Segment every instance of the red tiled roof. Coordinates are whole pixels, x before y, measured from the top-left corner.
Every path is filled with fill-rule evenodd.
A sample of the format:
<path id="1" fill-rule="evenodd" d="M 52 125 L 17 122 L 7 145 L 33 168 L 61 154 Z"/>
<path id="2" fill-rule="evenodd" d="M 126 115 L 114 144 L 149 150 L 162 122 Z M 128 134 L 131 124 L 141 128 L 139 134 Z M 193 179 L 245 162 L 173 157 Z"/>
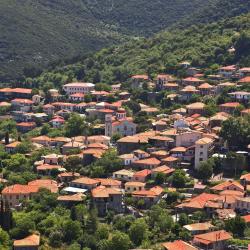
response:
<path id="1" fill-rule="evenodd" d="M 192 77 L 188 77 L 184 79 L 183 80 L 183 81 L 190 82 L 201 82 L 204 81 L 198 78 Z"/>
<path id="2" fill-rule="evenodd" d="M 231 186 L 235 186 L 242 190 L 243 191 L 244 191 L 244 187 L 239 183 L 236 181 L 226 181 L 224 182 L 219 184 L 211 188 L 211 190 L 220 191 L 221 191 L 225 190 Z"/>
<path id="3" fill-rule="evenodd" d="M 186 208 L 184 207 L 191 208 L 202 209 L 204 208 L 206 203 L 211 200 L 214 200 L 219 197 L 218 195 L 214 194 L 203 193 L 195 197 L 190 200 L 179 205 L 176 207 L 182 208 Z"/>
<path id="4" fill-rule="evenodd" d="M 16 93 L 30 94 L 32 93 L 32 89 L 22 88 L 2 88 L 1 90 L 0 88 L 0 92 L 3 92 Z"/>
<path id="5" fill-rule="evenodd" d="M 35 127 L 36 125 L 36 123 L 34 122 L 20 122 L 22 123 L 17 123 L 16 126 L 21 127 Z"/>
<path id="6" fill-rule="evenodd" d="M 31 235 L 19 240 L 15 240 L 13 244 L 15 248 L 16 247 L 36 247 L 40 245 L 40 236 L 35 234 L 34 234 L 32 235 Z"/>
<path id="7" fill-rule="evenodd" d="M 60 165 L 53 165 L 47 164 L 43 164 L 36 167 L 38 168 L 35 169 L 40 170 L 46 170 L 59 169 L 63 167 Z"/>
<path id="8" fill-rule="evenodd" d="M 11 102 L 15 102 L 29 104 L 33 104 L 33 101 L 28 99 L 17 98 L 12 100 L 11 101 Z"/>
<path id="9" fill-rule="evenodd" d="M 228 240 L 232 238 L 231 234 L 230 234 L 224 230 L 219 230 L 221 231 L 216 231 L 203 234 L 195 235 L 194 238 L 194 242 L 198 242 L 203 244 L 208 245 L 216 242 Z"/>
<path id="10" fill-rule="evenodd" d="M 141 197 L 155 197 L 160 195 L 165 190 L 159 186 L 155 186 L 155 187 L 150 188 L 152 189 L 146 190 L 135 191 L 131 194 L 134 196 Z"/>
<path id="11" fill-rule="evenodd" d="M 250 83 L 250 76 L 246 76 L 248 77 L 245 77 L 239 80 L 239 83 Z"/>
<path id="12" fill-rule="evenodd" d="M 234 65 L 228 65 L 230 66 L 226 66 L 219 68 L 226 71 L 232 71 L 236 70 L 236 66 Z"/>
<path id="13" fill-rule="evenodd" d="M 250 215 L 246 215 L 244 216 L 241 217 L 246 221 L 244 222 L 249 223 L 250 221 Z"/>
<path id="14" fill-rule="evenodd" d="M 108 188 L 103 186 L 99 186 L 95 188 L 91 191 L 91 193 L 94 198 L 106 198 L 112 195 L 122 195 L 122 193 L 120 189 L 116 188 Z"/>
<path id="15" fill-rule="evenodd" d="M 149 78 L 149 76 L 147 75 L 134 75 L 130 78 L 135 79 L 139 79 L 148 80 Z"/>
<path id="16" fill-rule="evenodd" d="M 241 104 L 238 102 L 227 102 L 229 103 L 225 103 L 218 106 L 223 107 L 235 108 L 239 106 Z"/>
<path id="17" fill-rule="evenodd" d="M 138 160 L 133 162 L 133 164 L 146 165 L 151 165 L 149 166 L 154 165 L 158 165 L 162 162 L 160 161 L 156 158 L 152 157 L 153 158 L 149 158 Z"/>
<path id="18" fill-rule="evenodd" d="M 135 173 L 133 177 L 146 177 L 152 173 L 152 171 L 147 169 L 146 169 L 139 171 Z"/>
<path id="19" fill-rule="evenodd" d="M 198 250 L 198 249 L 191 245 L 181 240 L 177 240 L 173 242 L 170 242 L 162 243 L 163 247 L 167 250 Z"/>
<path id="20" fill-rule="evenodd" d="M 93 185 L 98 184 L 101 182 L 98 180 L 86 177 L 82 177 L 80 178 L 79 178 L 75 180 L 71 181 L 74 183 L 79 183 L 87 185 Z"/>

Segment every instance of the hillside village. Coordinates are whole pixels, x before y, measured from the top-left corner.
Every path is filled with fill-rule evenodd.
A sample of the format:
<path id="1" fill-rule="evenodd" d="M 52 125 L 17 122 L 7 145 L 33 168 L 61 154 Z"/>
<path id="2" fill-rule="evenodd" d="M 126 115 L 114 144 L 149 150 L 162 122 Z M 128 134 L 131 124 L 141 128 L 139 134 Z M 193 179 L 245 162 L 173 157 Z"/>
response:
<path id="1" fill-rule="evenodd" d="M 0 89 L 0 164 L 1 168 L 0 183 L 1 192 L 0 223 L 3 230 L 8 232 L 11 240 L 8 244 L 16 250 L 31 249 L 140 249 L 192 250 L 205 249 L 246 249 L 250 241 L 250 124 L 250 68 L 236 65 L 221 65 L 211 74 L 205 74 L 203 69 L 199 69 L 184 61 L 175 66 L 181 71 L 182 75 L 160 73 L 153 78 L 146 74 L 132 75 L 127 83 L 116 83 L 109 85 L 100 83 L 72 82 L 67 83 L 57 89 L 51 88 L 46 91 L 19 83 L 13 84 Z"/>

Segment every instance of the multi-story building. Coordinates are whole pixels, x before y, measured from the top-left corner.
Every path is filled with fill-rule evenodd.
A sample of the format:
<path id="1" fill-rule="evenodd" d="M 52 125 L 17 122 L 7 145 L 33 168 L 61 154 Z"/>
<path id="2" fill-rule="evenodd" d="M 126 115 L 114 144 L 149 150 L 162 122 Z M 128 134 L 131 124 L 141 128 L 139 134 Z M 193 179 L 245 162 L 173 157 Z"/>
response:
<path id="1" fill-rule="evenodd" d="M 98 186 L 91 191 L 92 199 L 93 203 L 97 209 L 98 210 L 98 214 L 102 216 L 106 214 L 109 210 L 113 211 L 117 213 L 121 213 L 124 212 L 124 208 L 125 208 L 123 200 L 124 195 L 120 188 L 110 188 L 102 186 Z"/>
<path id="2" fill-rule="evenodd" d="M 63 90 L 69 95 L 75 94 L 77 93 L 81 93 L 86 94 L 84 93 L 89 93 L 94 90 L 94 86 L 96 86 L 92 83 L 74 82 L 76 83 L 70 83 L 66 84 L 63 86 Z"/>
<path id="3" fill-rule="evenodd" d="M 205 161 L 210 157 L 213 149 L 213 140 L 211 138 L 207 138 L 205 137 L 200 139 L 195 142 L 195 168 L 197 168 L 199 166 L 200 162 Z"/>
<path id="4" fill-rule="evenodd" d="M 133 121 L 132 118 L 127 118 L 126 116 L 126 112 L 124 109 L 120 109 L 116 112 L 116 116 L 108 115 L 105 116 L 105 135 L 111 137 L 115 134 L 119 134 L 122 136 L 130 136 L 135 134 L 136 132 L 136 125 Z"/>

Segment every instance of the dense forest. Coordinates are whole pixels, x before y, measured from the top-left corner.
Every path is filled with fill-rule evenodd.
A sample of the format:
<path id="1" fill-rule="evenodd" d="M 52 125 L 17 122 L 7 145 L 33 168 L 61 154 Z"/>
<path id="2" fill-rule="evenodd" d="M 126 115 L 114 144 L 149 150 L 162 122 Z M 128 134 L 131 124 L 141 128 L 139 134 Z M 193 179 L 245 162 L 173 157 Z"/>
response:
<path id="1" fill-rule="evenodd" d="M 147 1 L 143 0 L 137 1 L 130 0 L 126 1 L 121 0 L 117 1 L 110 0 L 100 1 L 93 1 L 79 0 L 75 1 L 49 0 L 38 1 L 24 0 L 5 0 L 0 2 L 0 55 L 1 61 L 0 80 L 12 79 L 21 74 L 24 67 L 29 67 L 34 64 L 40 66 L 44 66 L 49 62 L 61 58 L 69 58 L 79 54 L 84 54 L 118 42 L 121 42 L 129 36 L 150 34 L 160 30 L 174 23 L 184 16 L 191 13 L 196 8 L 201 8 L 208 1 L 200 0 L 184 1 L 186 0 L 170 1 L 159 0 L 155 1 Z"/>
<path id="2" fill-rule="evenodd" d="M 63 84 L 75 80 L 82 80 L 97 83 L 97 82 L 110 83 L 126 81 L 132 74 L 147 73 L 153 76 L 158 73 L 174 71 L 177 64 L 184 60 L 190 61 L 194 66 L 212 68 L 217 64 L 243 63 L 248 66 L 250 62 L 250 36 L 249 32 L 250 22 L 250 15 L 248 14 L 233 18 L 227 19 L 219 22 L 205 25 L 195 25 L 187 29 L 179 29 L 160 33 L 152 38 L 148 39 L 144 38 L 118 46 L 114 46 L 110 48 L 104 49 L 93 55 L 83 59 L 76 63 L 66 66 L 57 66 L 54 70 L 45 72 L 40 76 L 35 79 L 27 79 L 27 82 L 32 82 L 33 84 L 42 86 L 46 88 L 55 86 L 59 87 Z M 234 53 L 230 52 L 232 47 L 236 48 Z"/>
<path id="3" fill-rule="evenodd" d="M 117 1 L 109 0 L 102 1 L 98 0 L 94 1 L 78 0 L 63 1 L 55 0 L 36 1 L 26 0 L 19 1 L 15 0 L 5 0 L 0 2 L 0 27 L 1 31 L 0 36 L 0 81 L 2 82 L 19 78 L 23 75 L 29 75 L 29 69 L 35 67 L 39 69 L 36 73 L 37 75 L 48 63 L 63 59 L 73 58 L 80 55 L 85 55 L 105 47 L 116 44 L 138 37 L 148 36 L 172 26 L 183 26 L 187 27 L 197 23 L 207 23 L 227 17 L 232 17 L 249 11 L 250 7 L 250 3 L 240 0 L 224 1 L 226 0 L 194 0 L 190 1 L 182 0 L 160 0 L 150 1 L 140 0 L 136 1 L 132 0 L 125 1 L 121 0 Z"/>

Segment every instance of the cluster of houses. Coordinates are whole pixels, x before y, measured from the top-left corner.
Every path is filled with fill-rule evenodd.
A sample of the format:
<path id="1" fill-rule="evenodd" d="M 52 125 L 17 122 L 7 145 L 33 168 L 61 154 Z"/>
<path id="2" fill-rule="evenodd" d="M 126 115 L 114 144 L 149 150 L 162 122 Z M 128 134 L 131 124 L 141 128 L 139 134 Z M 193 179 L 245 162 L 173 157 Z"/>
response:
<path id="1" fill-rule="evenodd" d="M 0 177 L 0 182 L 4 183 L 5 187 L 1 194 L 2 201 L 14 209 L 22 209 L 23 201 L 32 198 L 41 188 L 45 188 L 54 193 L 58 193 L 58 202 L 64 204 L 73 204 L 83 202 L 87 196 L 91 197 L 91 201 L 97 209 L 100 216 L 104 216 L 111 210 L 117 213 L 124 213 L 131 212 L 125 201 L 125 197 L 131 197 L 136 205 L 140 203 L 140 210 L 149 209 L 166 196 L 166 189 L 172 190 L 171 183 L 153 184 L 159 174 L 169 177 L 175 173 L 176 169 L 184 169 L 189 176 L 189 169 L 197 169 L 200 163 L 216 156 L 223 144 L 219 135 L 222 123 L 232 116 L 239 106 L 246 105 L 250 99 L 250 92 L 244 91 L 236 91 L 229 93 L 231 100 L 218 106 L 219 112 L 210 117 L 205 116 L 206 106 L 202 101 L 184 105 L 168 115 L 164 114 L 159 115 L 159 109 L 140 103 L 141 110 L 152 116 L 152 128 L 145 132 L 137 133 L 137 126 L 132 117 L 128 116 L 124 106 L 130 99 L 131 95 L 128 91 L 121 90 L 121 84 L 112 85 L 112 91 L 96 91 L 93 83 L 76 83 L 64 84 L 62 93 L 54 89 L 49 90 L 51 97 L 51 103 L 44 103 L 44 96 L 37 94 L 32 94 L 32 89 L 18 88 L 6 88 L 0 89 L 0 107 L 6 107 L 9 111 L 9 116 L 17 122 L 17 129 L 23 133 L 32 130 L 41 124 L 48 123 L 54 128 L 62 128 L 72 112 L 100 120 L 101 124 L 97 127 L 98 135 L 84 136 L 77 136 L 73 138 L 41 136 L 31 138 L 32 144 L 38 149 L 44 147 L 60 149 L 60 154 L 50 154 L 42 156 L 34 165 L 34 170 L 43 178 L 30 182 L 25 185 L 16 184 L 8 186 L 8 181 Z M 173 93 L 167 96 L 172 101 L 189 101 L 194 95 L 209 96 L 213 97 L 229 87 L 239 88 L 250 84 L 250 68 L 238 68 L 234 65 L 220 68 L 217 75 L 208 76 L 210 84 L 204 80 L 204 76 L 199 69 L 193 68 L 185 64 L 189 77 L 180 80 L 171 75 L 159 74 L 153 82 L 147 75 L 133 75 L 131 88 L 144 88 L 146 84 L 149 88 L 149 93 L 160 90 L 168 90 Z M 207 192 L 208 187 L 195 180 L 189 196 L 183 201 L 175 206 L 175 214 L 184 213 L 191 214 L 197 211 L 204 211 L 210 218 L 217 217 L 223 220 L 234 218 L 238 212 L 250 214 L 250 198 L 248 194 L 250 187 L 250 174 L 241 175 L 240 181 L 220 179 L 220 183 L 212 188 Z M 193 235 L 192 242 L 178 241 L 163 243 L 163 247 L 168 250 L 223 249 L 226 242 L 233 237 L 226 231 L 214 231 L 214 226 L 209 222 L 186 225 L 183 227 Z M 87 165 L 100 158 L 111 147 L 117 147 L 118 156 L 123 164 L 123 168 L 110 174 L 108 178 L 90 178 L 74 171 L 68 173 L 64 166 L 73 149 L 77 149 L 80 153 L 76 154 L 81 160 L 83 165 Z M 38 235 L 32 235 L 24 239 L 14 242 L 14 249 L 22 249 L 33 244 L 33 249 L 39 246 L 40 239 Z M 6 152 L 13 154 L 20 143 L 18 140 L 5 145 Z M 119 100 L 112 103 L 107 102 L 107 97 L 112 93 L 118 96 Z M 114 146 L 111 142 L 111 137 L 117 134 L 121 137 Z M 85 94 L 91 94 L 95 101 L 85 102 Z M 245 108 L 241 110 L 242 116 L 250 114 L 250 109 Z M 249 216 L 244 216 L 246 223 L 250 222 Z M 245 154 L 249 154 L 250 147 L 245 149 Z M 42 107 L 42 112 L 37 111 L 38 106 Z"/>

